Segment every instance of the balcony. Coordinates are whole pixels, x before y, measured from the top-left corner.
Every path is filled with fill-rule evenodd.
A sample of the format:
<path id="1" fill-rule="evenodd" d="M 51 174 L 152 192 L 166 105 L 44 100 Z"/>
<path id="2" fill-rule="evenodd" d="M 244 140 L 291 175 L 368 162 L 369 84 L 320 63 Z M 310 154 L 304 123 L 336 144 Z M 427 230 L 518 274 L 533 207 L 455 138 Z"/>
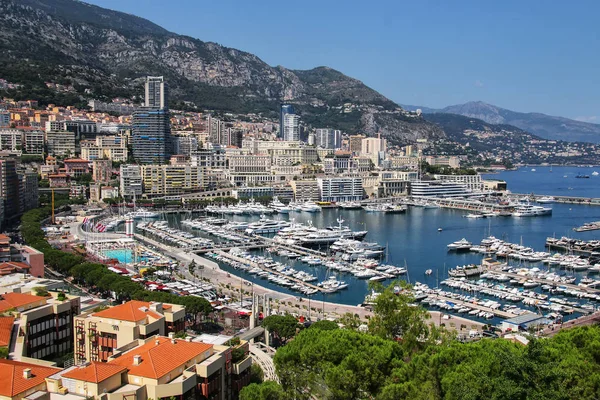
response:
<path id="1" fill-rule="evenodd" d="M 233 364 L 233 368 L 232 373 L 236 375 L 240 375 L 250 367 L 252 363 L 252 359 L 249 355 L 241 361 Z"/>

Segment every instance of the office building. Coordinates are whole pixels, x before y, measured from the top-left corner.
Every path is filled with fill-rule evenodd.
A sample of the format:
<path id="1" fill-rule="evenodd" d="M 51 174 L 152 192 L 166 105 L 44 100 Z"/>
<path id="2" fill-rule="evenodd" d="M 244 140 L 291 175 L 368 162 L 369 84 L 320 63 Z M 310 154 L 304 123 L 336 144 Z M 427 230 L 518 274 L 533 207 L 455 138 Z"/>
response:
<path id="1" fill-rule="evenodd" d="M 164 336 L 171 332 L 184 331 L 185 308 L 179 305 L 132 300 L 125 303 L 100 311 L 84 313 L 75 317 L 75 332 L 74 339 L 75 359 L 76 363 L 91 361 L 107 361 L 117 348 L 120 348 L 138 339 L 146 339 L 156 335 Z"/>
<path id="2" fill-rule="evenodd" d="M 323 129 L 317 129 L 315 135 L 315 145 L 318 147 L 330 149 L 337 149 L 341 148 L 342 142 L 342 138 L 341 131 L 327 128 Z"/>
<path id="3" fill-rule="evenodd" d="M 168 98 L 169 94 L 168 85 L 164 80 L 163 76 L 147 76 L 145 84 L 145 107 L 155 108 L 168 110 Z"/>
<path id="4" fill-rule="evenodd" d="M 295 114 L 285 114 L 283 117 L 283 141 L 299 141 L 300 139 L 299 116 Z"/>
<path id="5" fill-rule="evenodd" d="M 284 138 L 284 121 L 285 115 L 290 114 L 294 114 L 294 107 L 290 104 L 282 104 L 280 108 L 280 117 L 279 132 L 279 136 L 280 138 Z"/>
<path id="6" fill-rule="evenodd" d="M 19 172 L 18 174 L 20 186 L 19 189 L 20 211 L 22 213 L 38 207 L 39 203 L 38 174 L 32 171 L 26 171 L 24 172 Z"/>

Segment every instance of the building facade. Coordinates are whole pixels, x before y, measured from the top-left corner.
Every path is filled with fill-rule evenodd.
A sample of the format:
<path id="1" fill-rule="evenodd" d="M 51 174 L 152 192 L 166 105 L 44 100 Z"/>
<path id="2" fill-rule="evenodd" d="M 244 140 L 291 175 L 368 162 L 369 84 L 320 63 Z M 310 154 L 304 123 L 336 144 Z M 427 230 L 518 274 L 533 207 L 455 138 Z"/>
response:
<path id="1" fill-rule="evenodd" d="M 318 178 L 317 181 L 321 195 L 321 200 L 331 202 L 354 201 L 361 201 L 364 197 L 364 193 L 362 181 L 361 177 L 336 177 L 332 178 Z"/>

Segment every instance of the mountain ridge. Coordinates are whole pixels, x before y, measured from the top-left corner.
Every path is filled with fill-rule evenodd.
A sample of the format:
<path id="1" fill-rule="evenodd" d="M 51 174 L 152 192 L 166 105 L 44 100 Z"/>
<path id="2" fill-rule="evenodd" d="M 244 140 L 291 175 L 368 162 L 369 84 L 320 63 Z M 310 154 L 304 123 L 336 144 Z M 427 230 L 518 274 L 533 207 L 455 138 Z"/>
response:
<path id="1" fill-rule="evenodd" d="M 546 139 L 600 143 L 600 124 L 579 121 L 563 117 L 549 115 L 537 112 L 522 113 L 503 108 L 480 101 L 473 101 L 468 103 L 454 105 L 439 109 L 407 105 L 402 106 L 408 110 L 422 109 L 423 113 L 450 113 L 480 119 L 491 124 L 501 124 L 512 125 Z"/>
<path id="2" fill-rule="evenodd" d="M 351 133 L 381 134 L 395 144 L 407 144 L 419 138 L 433 139 L 445 136 L 444 132 L 422 118 L 410 115 L 394 102 L 359 81 L 329 67 L 319 67 L 305 71 L 291 70 L 281 66 L 271 67 L 254 54 L 171 32 L 142 18 L 73 0 L 0 0 L 0 55 L 0 77 L 16 83 L 25 83 L 41 91 L 47 80 L 74 86 L 77 96 L 107 99 L 117 96 L 139 97 L 141 93 L 141 78 L 146 75 L 164 75 L 169 83 L 173 99 L 193 102 L 201 109 L 211 109 L 235 112 L 255 112 L 276 116 L 280 102 L 292 102 L 300 112 L 303 119 L 318 127 L 334 125 Z M 350 113 L 338 108 L 347 103 L 354 105 Z"/>

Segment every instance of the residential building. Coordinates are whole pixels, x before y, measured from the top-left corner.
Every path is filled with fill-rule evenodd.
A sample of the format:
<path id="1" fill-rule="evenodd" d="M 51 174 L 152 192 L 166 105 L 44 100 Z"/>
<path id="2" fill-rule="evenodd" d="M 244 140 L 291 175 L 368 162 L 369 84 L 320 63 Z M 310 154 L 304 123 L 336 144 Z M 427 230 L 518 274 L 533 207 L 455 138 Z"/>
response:
<path id="1" fill-rule="evenodd" d="M 95 182 L 110 182 L 112 175 L 112 161 L 107 159 L 98 159 L 92 161 L 93 170 L 92 177 Z"/>
<path id="2" fill-rule="evenodd" d="M 58 156 L 65 156 L 74 155 L 76 152 L 75 133 L 68 131 L 47 131 L 46 134 L 47 147 L 49 155 Z"/>
<path id="3" fill-rule="evenodd" d="M 226 133 L 226 129 L 225 122 L 211 116 L 211 115 L 207 115 L 207 122 L 208 142 L 215 144 L 224 144 L 224 138 Z"/>
<path id="4" fill-rule="evenodd" d="M 38 174 L 32 171 L 26 171 L 24 172 L 20 172 L 18 173 L 20 184 L 19 190 L 20 212 L 24 213 L 29 210 L 39 207 L 39 195 Z"/>
<path id="5" fill-rule="evenodd" d="M 0 128 L 0 151 L 5 151 L 20 152 L 22 149 L 22 131 L 17 129 L 4 128 Z"/>
<path id="6" fill-rule="evenodd" d="M 6 110 L 2 109 L 0 111 L 0 128 L 6 128 L 10 126 L 10 112 Z"/>
<path id="7" fill-rule="evenodd" d="M 348 144 L 349 148 L 348 150 L 355 155 L 359 155 L 361 153 L 362 147 L 362 140 L 366 137 L 362 135 L 352 135 L 350 136 L 349 137 Z"/>
<path id="8" fill-rule="evenodd" d="M 31 363 L 4 359 L 0 359 L 0 398 L 5 399 L 31 399 L 37 397 L 28 397 L 37 392 L 47 390 L 47 384 L 46 379 L 55 374 L 59 373 L 61 369 L 38 363 Z"/>
<path id="9" fill-rule="evenodd" d="M 280 108 L 280 117 L 279 132 L 279 136 L 280 138 L 284 138 L 284 131 L 285 133 L 284 124 L 285 116 L 289 114 L 295 114 L 293 105 L 289 104 L 282 104 Z"/>
<path id="10" fill-rule="evenodd" d="M 289 182 L 294 192 L 294 201 L 320 201 L 321 197 L 320 188 L 318 182 L 315 180 L 294 180 Z"/>
<path id="11" fill-rule="evenodd" d="M 5 220 L 6 221 L 16 218 L 21 214 L 20 205 L 20 192 L 21 182 L 17 170 L 17 160 L 12 157 L 0 157 L 0 197 L 3 201 L 3 205 Z"/>
<path id="12" fill-rule="evenodd" d="M 120 348 L 138 339 L 146 339 L 156 335 L 164 336 L 171 332 L 178 332 L 184 330 L 185 308 L 179 305 L 132 300 L 125 303 L 96 312 L 87 312 L 75 317 L 75 332 L 74 339 L 76 364 L 87 361 L 106 361 L 113 354 L 115 349 Z"/>
<path id="13" fill-rule="evenodd" d="M 172 149 L 169 114 L 169 110 L 145 107 L 133 114 L 132 141 L 133 157 L 138 163 L 145 164 L 163 164 L 167 162 L 171 155 Z"/>
<path id="14" fill-rule="evenodd" d="M 342 142 L 342 135 L 340 130 L 336 130 L 328 128 L 322 129 L 316 129 L 315 138 L 315 145 L 322 148 L 335 149 L 341 148 Z"/>
<path id="15" fill-rule="evenodd" d="M 364 192 L 361 177 L 334 177 L 332 178 L 318 178 L 317 181 L 321 195 L 321 200 L 324 201 L 334 202 L 351 201 L 361 201 L 364 197 Z"/>
<path id="16" fill-rule="evenodd" d="M 58 173 L 60 174 L 49 174 L 48 177 L 49 185 L 51 188 L 68 187 L 69 185 L 69 177 L 68 175 L 63 173 Z"/>
<path id="17" fill-rule="evenodd" d="M 441 175 L 435 174 L 434 178 L 439 181 L 459 184 L 464 186 L 471 191 L 478 191 L 480 192 L 484 190 L 484 183 L 481 178 L 480 174 L 468 175 Z"/>
<path id="18" fill-rule="evenodd" d="M 80 297 L 62 293 L 50 292 L 50 297 L 37 296 L 30 293 L 23 293 L 10 292 L 0 295 L 0 314 L 10 310 L 17 321 L 18 335 L 22 340 L 23 345 L 22 354 L 17 354 L 17 357 L 26 357 L 39 359 L 52 360 L 69 353 L 73 351 L 73 319 L 80 311 Z"/>
<path id="19" fill-rule="evenodd" d="M 50 175 L 55 174 L 59 172 L 59 167 L 56 161 L 55 157 L 48 155 L 45 160 L 45 164 L 39 166 L 39 172 L 42 180 L 43 179 L 48 179 L 48 175 Z"/>
<path id="20" fill-rule="evenodd" d="M 137 108 L 135 105 L 131 104 L 116 102 L 107 103 L 96 100 L 89 100 L 88 104 L 91 110 L 95 112 L 113 112 L 121 114 L 130 115 L 134 113 Z"/>
<path id="21" fill-rule="evenodd" d="M 22 149 L 24 154 L 37 155 L 43 155 L 45 142 L 44 132 L 40 130 L 24 130 L 22 136 L 22 143 L 23 141 Z"/>
<path id="22" fill-rule="evenodd" d="M 110 186 L 102 186 L 100 190 L 100 200 L 107 199 L 118 198 L 119 196 L 119 188 Z"/>
<path id="23" fill-rule="evenodd" d="M 231 183 L 237 186 L 243 186 L 251 184 L 264 184 L 273 182 L 274 178 L 271 174 L 271 157 L 268 155 L 255 155 L 251 156 L 243 155 L 228 155 L 228 174 Z"/>
<path id="24" fill-rule="evenodd" d="M 168 84 L 164 80 L 163 76 L 147 76 L 145 84 L 145 107 L 149 107 L 163 109 L 168 109 L 168 99 L 169 93 Z"/>
<path id="25" fill-rule="evenodd" d="M 460 161 L 459 157 L 455 156 L 425 156 L 425 160 L 429 165 L 446 166 L 453 168 L 460 168 Z"/>
<path id="26" fill-rule="evenodd" d="M 143 189 L 143 194 L 148 197 L 175 195 L 179 195 L 200 190 L 204 185 L 202 169 L 203 168 L 189 164 L 177 164 L 173 165 L 143 165 L 141 169 Z"/>
<path id="27" fill-rule="evenodd" d="M 74 395 L 110 400 L 139 399 L 197 399 L 232 400 L 238 398 L 240 390 L 249 383 L 252 360 L 249 354 L 249 344 L 244 341 L 235 346 L 242 351 L 234 353 L 232 347 L 224 345 L 206 343 L 198 341 L 177 339 L 173 337 L 154 336 L 150 338 L 133 341 L 126 346 L 116 349 L 114 355 L 105 363 L 95 361 L 70 368 L 47 379 L 48 391 L 57 392 L 62 386 Z"/>
<path id="28" fill-rule="evenodd" d="M 65 173 L 71 177 L 79 177 L 85 174 L 89 174 L 90 173 L 88 160 L 82 159 L 65 159 L 64 162 L 65 169 Z"/>
<path id="29" fill-rule="evenodd" d="M 87 186 L 83 185 L 74 184 L 72 183 L 69 188 L 69 198 L 72 199 L 76 199 L 80 198 L 87 199 Z"/>
<path id="30" fill-rule="evenodd" d="M 107 159 L 116 162 L 126 162 L 128 157 L 127 140 L 126 136 L 122 135 L 112 135 L 108 136 L 97 136 L 95 141 L 81 141 L 81 158 L 87 160 L 92 161 L 98 159 Z"/>
<path id="31" fill-rule="evenodd" d="M 101 201 L 102 200 L 101 193 L 101 185 L 99 184 L 90 184 L 89 187 L 89 200 L 90 202 L 94 202 L 96 203 Z"/>
<path id="32" fill-rule="evenodd" d="M 191 157 L 194 152 L 198 149 L 198 140 L 196 136 L 187 132 L 185 133 L 181 133 L 176 135 L 172 135 L 173 145 L 173 154 L 178 155 L 183 155 L 187 157 Z"/>
<path id="33" fill-rule="evenodd" d="M 386 139 L 376 138 L 366 138 L 362 139 L 361 146 L 361 156 L 369 157 L 372 161 L 375 166 L 379 166 L 385 158 L 386 146 Z"/>
<path id="34" fill-rule="evenodd" d="M 141 196 L 143 191 L 142 178 L 141 166 L 137 165 L 124 165 L 126 164 L 120 166 L 120 186 L 121 196 L 128 197 Z"/>
<path id="35" fill-rule="evenodd" d="M 300 132 L 299 123 L 300 119 L 298 115 L 289 113 L 286 113 L 283 117 L 283 141 L 300 141 Z"/>

